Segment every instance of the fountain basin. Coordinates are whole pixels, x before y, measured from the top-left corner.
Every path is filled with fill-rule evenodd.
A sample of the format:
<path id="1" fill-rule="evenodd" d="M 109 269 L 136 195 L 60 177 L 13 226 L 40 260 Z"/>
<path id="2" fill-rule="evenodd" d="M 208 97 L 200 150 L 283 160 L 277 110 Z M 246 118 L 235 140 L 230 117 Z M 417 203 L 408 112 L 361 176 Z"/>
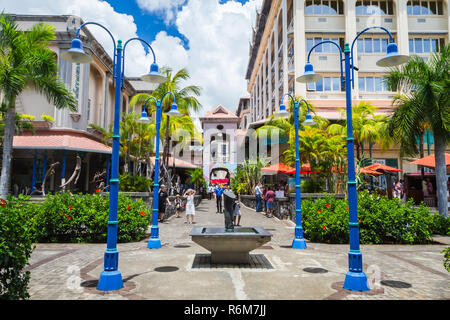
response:
<path id="1" fill-rule="evenodd" d="M 211 252 L 211 263 L 219 264 L 246 263 L 250 262 L 249 252 L 260 247 L 271 240 L 272 234 L 263 228 L 259 227 L 234 227 L 234 232 L 226 232 L 224 227 L 195 227 L 190 234 L 192 241 L 196 243 Z"/>

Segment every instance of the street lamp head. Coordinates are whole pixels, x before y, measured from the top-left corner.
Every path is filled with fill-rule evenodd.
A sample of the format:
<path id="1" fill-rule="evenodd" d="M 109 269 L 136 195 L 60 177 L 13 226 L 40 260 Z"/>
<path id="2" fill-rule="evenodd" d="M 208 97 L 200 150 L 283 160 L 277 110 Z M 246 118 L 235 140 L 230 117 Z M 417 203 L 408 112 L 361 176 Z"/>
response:
<path id="1" fill-rule="evenodd" d="M 77 38 L 76 38 L 72 40 L 72 46 L 70 50 L 62 52 L 60 57 L 67 61 L 74 63 L 90 63 L 93 59 L 91 56 L 86 53 L 83 49 L 83 45 L 81 40 Z"/>
<path id="2" fill-rule="evenodd" d="M 159 68 L 157 64 L 155 63 L 154 62 L 151 66 L 150 71 L 148 74 L 142 76 L 141 79 L 143 81 L 151 83 L 159 84 L 164 83 L 167 79 L 166 77 L 162 76 L 159 72 Z"/>
<path id="3" fill-rule="evenodd" d="M 147 123 L 151 122 L 150 118 L 148 118 L 147 112 L 144 110 L 141 115 L 141 118 L 137 121 L 140 123 Z"/>
<path id="4" fill-rule="evenodd" d="M 312 118 L 311 114 L 309 112 L 306 116 L 306 120 L 301 124 L 304 126 L 311 126 L 316 124 L 316 123 Z"/>
<path id="5" fill-rule="evenodd" d="M 183 116 L 183 114 L 179 112 L 177 108 L 177 104 L 173 103 L 171 107 L 171 110 L 168 112 L 167 113 L 168 116 L 173 117 L 179 117 Z"/>
<path id="6" fill-rule="evenodd" d="M 283 104 L 280 105 L 280 110 L 275 114 L 276 118 L 286 118 L 291 114 L 286 110 L 286 106 Z"/>
<path id="7" fill-rule="evenodd" d="M 313 66 L 312 64 L 308 62 L 305 66 L 305 70 L 304 74 L 296 79 L 297 82 L 303 83 L 307 83 L 316 82 L 322 79 L 324 77 L 323 76 L 314 72 Z"/>
<path id="8" fill-rule="evenodd" d="M 397 45 L 394 43 L 389 43 L 387 47 L 387 52 L 386 56 L 376 62 L 377 66 L 382 67 L 394 67 L 402 64 L 405 63 L 409 60 L 409 56 L 399 54 Z"/>

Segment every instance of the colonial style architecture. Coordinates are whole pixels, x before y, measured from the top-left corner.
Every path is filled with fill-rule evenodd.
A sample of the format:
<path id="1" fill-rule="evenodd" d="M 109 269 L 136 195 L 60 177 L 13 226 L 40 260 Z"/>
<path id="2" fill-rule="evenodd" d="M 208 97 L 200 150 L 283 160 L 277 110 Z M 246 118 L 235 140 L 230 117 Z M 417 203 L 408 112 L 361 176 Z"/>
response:
<path id="1" fill-rule="evenodd" d="M 295 81 L 303 74 L 309 50 L 317 43 L 324 40 L 336 41 L 343 48 L 344 42 L 351 42 L 361 30 L 369 26 L 377 25 L 387 28 L 392 34 L 401 54 L 418 55 L 426 58 L 443 44 L 448 43 L 449 19 L 449 0 L 418 1 L 396 0 L 363 1 L 349 0 L 264 0 L 258 14 L 250 47 L 249 60 L 246 76 L 250 98 L 250 128 L 256 128 L 262 125 L 270 116 L 278 111 L 281 97 L 287 92 L 305 98 L 317 108 L 316 114 L 333 121 L 343 118 L 338 109 L 345 108 L 345 93 L 340 81 L 340 69 L 339 54 L 336 47 L 328 44 L 317 47 L 311 54 L 310 62 L 314 65 L 315 72 L 323 74 L 324 78 L 318 82 L 306 85 Z M 388 91 L 382 80 L 387 70 L 376 65 L 376 61 L 385 55 L 389 36 L 381 30 L 374 29 L 372 33 L 365 33 L 357 42 L 354 49 L 355 65 L 359 70 L 355 74 L 355 86 L 352 92 L 353 106 L 362 101 L 368 101 L 377 107 L 379 113 L 388 114 L 392 111 L 392 99 L 396 93 Z M 379 161 L 406 170 L 417 170 L 416 166 L 410 166 L 400 159 L 396 148 L 384 152 L 375 144 L 372 157 Z"/>
<path id="2" fill-rule="evenodd" d="M 235 172 L 238 162 L 243 160 L 239 157 L 238 159 L 238 136 L 241 130 L 238 130 L 240 119 L 233 112 L 220 105 L 205 114 L 200 120 L 202 125 L 204 142 L 203 157 L 203 172 L 205 180 L 209 183 L 228 183 L 231 177 Z"/>
<path id="3" fill-rule="evenodd" d="M 240 118 L 239 129 L 243 130 L 247 129 L 250 123 L 250 116 L 251 118 L 250 109 L 250 98 L 248 95 L 247 97 L 243 97 L 240 99 L 238 107 L 236 111 L 236 115 Z"/>
<path id="4" fill-rule="evenodd" d="M 56 40 L 49 45 L 58 63 L 60 78 L 73 93 L 78 102 L 78 110 L 74 112 L 58 109 L 30 87 L 18 97 L 16 107 L 17 113 L 34 116 L 35 132 L 14 137 L 13 146 L 12 180 L 10 185 L 14 193 L 39 189 L 48 169 L 51 164 L 59 162 L 54 173 L 47 182 L 48 191 L 57 191 L 62 183 L 73 173 L 77 163 L 77 156 L 81 157 L 81 170 L 78 181 L 73 190 L 84 192 L 93 192 L 96 184 L 91 182 L 95 173 L 109 169 L 112 149 L 103 145 L 101 133 L 93 127 L 97 126 L 107 130 L 114 118 L 115 88 L 113 81 L 113 61 L 103 48 L 86 28 L 82 29 L 80 36 L 84 45 L 84 50 L 95 59 L 89 64 L 73 64 L 60 58 L 60 52 L 70 49 L 76 30 L 83 21 L 79 17 L 69 16 L 27 15 L 11 15 L 22 30 L 26 30 L 36 23 L 43 22 L 54 25 L 56 29 Z M 152 93 L 154 87 L 136 78 L 125 78 L 122 92 L 121 111 L 128 112 L 128 104 L 132 96 L 140 92 Z M 55 122 L 45 121 L 41 118 L 43 114 L 53 117 Z"/>

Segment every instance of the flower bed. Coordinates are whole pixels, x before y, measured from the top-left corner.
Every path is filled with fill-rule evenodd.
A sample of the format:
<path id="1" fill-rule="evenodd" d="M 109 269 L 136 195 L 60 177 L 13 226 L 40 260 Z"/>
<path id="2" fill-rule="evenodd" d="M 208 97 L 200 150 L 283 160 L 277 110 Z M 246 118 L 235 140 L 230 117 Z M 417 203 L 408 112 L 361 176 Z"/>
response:
<path id="1" fill-rule="evenodd" d="M 383 196 L 371 195 L 367 191 L 358 193 L 358 211 L 360 244 L 421 244 L 430 243 L 433 234 L 440 234 L 449 235 L 450 219 L 432 213 L 428 208 L 423 205 L 415 207 L 412 201 L 404 203 L 397 199 L 390 200 Z M 305 237 L 313 242 L 320 242 L 344 244 L 349 242 L 349 213 L 347 200 L 340 200 L 329 195 L 314 201 L 302 200 L 302 219 Z"/>
<path id="2" fill-rule="evenodd" d="M 102 195 L 98 194 L 74 195 L 73 196 L 68 193 L 59 193 L 55 195 L 48 195 L 42 204 L 27 204 L 25 212 L 29 221 L 30 229 L 36 242 L 54 242 L 85 243 L 106 242 L 107 234 L 109 211 L 109 194 Z M 151 212 L 147 207 L 146 203 L 141 200 L 134 201 L 128 196 L 119 193 L 118 210 L 118 227 L 117 242 L 124 242 L 138 241 L 143 238 L 150 224 L 151 218 Z"/>

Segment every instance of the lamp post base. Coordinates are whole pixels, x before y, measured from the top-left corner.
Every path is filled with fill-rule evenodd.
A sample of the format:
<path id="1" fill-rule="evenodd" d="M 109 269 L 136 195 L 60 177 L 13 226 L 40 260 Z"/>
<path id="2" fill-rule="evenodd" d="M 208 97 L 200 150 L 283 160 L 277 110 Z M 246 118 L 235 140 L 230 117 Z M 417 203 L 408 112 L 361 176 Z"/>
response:
<path id="1" fill-rule="evenodd" d="M 98 290 L 105 291 L 112 291 L 121 289 L 123 286 L 122 276 L 120 272 L 121 271 L 115 270 L 117 271 L 104 271 L 101 273 L 97 288 Z"/>
<path id="2" fill-rule="evenodd" d="M 159 238 L 154 238 L 156 239 L 150 239 L 147 246 L 148 249 L 158 249 L 162 247 L 161 244 L 161 242 Z"/>
<path id="3" fill-rule="evenodd" d="M 294 249 L 306 249 L 307 247 L 306 243 L 304 239 L 299 239 L 297 238 L 293 240 L 292 247 Z"/>
<path id="4" fill-rule="evenodd" d="M 368 284 L 367 278 L 364 272 L 356 272 L 348 271 L 346 275 L 346 276 L 344 284 L 344 289 L 354 291 L 370 291 Z"/>

